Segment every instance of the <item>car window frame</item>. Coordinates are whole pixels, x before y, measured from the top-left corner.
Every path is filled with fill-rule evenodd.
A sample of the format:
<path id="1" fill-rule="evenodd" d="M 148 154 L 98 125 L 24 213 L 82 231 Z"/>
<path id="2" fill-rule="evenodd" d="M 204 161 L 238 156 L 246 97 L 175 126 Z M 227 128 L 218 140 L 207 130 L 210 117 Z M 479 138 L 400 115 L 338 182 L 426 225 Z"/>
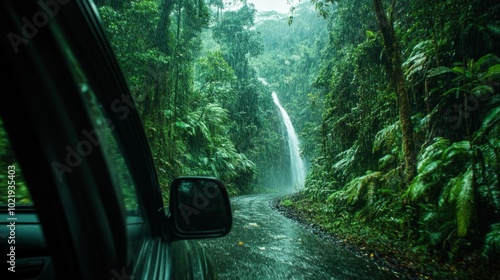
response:
<path id="1" fill-rule="evenodd" d="M 71 85 L 62 85 L 57 79 L 72 79 L 65 56 L 57 51 L 60 46 L 53 34 L 58 32 L 67 39 L 71 49 L 81 62 L 91 58 L 95 63 L 82 64 L 84 73 L 104 73 L 106 77 L 89 77 L 90 86 L 108 94 L 96 94 L 103 104 L 111 104 L 124 93 L 129 94 L 126 83 L 100 26 L 97 14 L 91 2 L 83 1 L 73 1 L 64 6 L 65 11 L 52 18 L 47 26 L 21 50 L 22 53 L 8 59 L 7 65 L 14 70 L 6 77 L 12 81 L 23 81 L 18 75 L 25 77 L 46 72 L 44 76 L 33 78 L 33 85 L 21 85 L 17 88 L 22 94 L 8 94 L 6 101 L 2 107 L 2 115 L 8 132 L 28 178 L 27 183 L 29 187 L 43 227 L 47 237 L 47 242 L 52 251 L 58 276 L 75 279 L 75 275 L 79 275 L 80 279 L 101 279 L 103 270 L 94 267 L 102 266 L 120 271 L 121 267 L 128 268 L 133 264 L 134 260 L 123 258 L 128 255 L 127 246 L 121 249 L 119 245 L 126 243 L 126 239 L 114 242 L 114 246 L 103 249 L 103 256 L 109 255 L 109 260 L 98 263 L 103 257 L 85 262 L 93 253 L 98 253 L 97 248 L 84 248 L 86 244 L 78 245 L 74 240 L 76 230 L 93 224 L 76 209 L 69 207 L 80 220 L 76 222 L 68 221 L 68 197 L 74 202 L 80 200 L 80 205 L 93 202 L 89 199 L 72 194 L 68 195 L 68 185 L 63 182 L 56 182 L 48 165 L 55 158 L 64 158 L 64 151 L 46 150 L 47 145 L 63 147 L 69 143 L 76 144 L 79 131 L 72 127 L 92 127 L 89 120 L 78 120 L 71 116 L 77 114 L 85 115 L 85 108 L 64 95 L 77 95 L 78 89 Z M 116 134 L 118 139 L 128 139 L 120 143 L 124 150 L 131 151 L 126 156 L 139 187 L 138 196 L 140 200 L 151 202 L 144 209 L 144 218 L 151 238 L 157 238 L 168 241 L 164 208 L 153 161 L 140 119 L 133 111 L 124 122 L 115 114 L 109 114 L 112 122 L 116 124 Z M 38 11 L 35 2 L 29 3 L 30 8 L 26 9 L 24 5 L 5 1 L 4 7 L 10 20 L 4 28 L 16 30 L 20 28 L 18 18 L 20 11 Z M 109 231 L 122 228 L 119 224 L 106 229 L 104 225 L 97 231 L 113 243 L 113 235 Z M 59 119 L 57 128 L 41 124 L 49 119 Z M 81 170 L 70 175 L 81 180 L 86 171 Z M 32 140 L 28 148 L 22 144 L 30 135 Z M 58 195 L 48 201 L 45 192 Z M 44 185 L 43 191 L 32 187 Z M 37 88 L 43 97 L 34 95 Z M 116 205 L 106 209 L 118 209 Z M 32 70 L 32 73 L 25 73 L 26 69 Z M 24 167 L 23 162 L 32 162 Z M 79 30 L 79 34 L 74 34 L 74 30 Z M 113 192 L 108 197 L 113 198 Z"/>

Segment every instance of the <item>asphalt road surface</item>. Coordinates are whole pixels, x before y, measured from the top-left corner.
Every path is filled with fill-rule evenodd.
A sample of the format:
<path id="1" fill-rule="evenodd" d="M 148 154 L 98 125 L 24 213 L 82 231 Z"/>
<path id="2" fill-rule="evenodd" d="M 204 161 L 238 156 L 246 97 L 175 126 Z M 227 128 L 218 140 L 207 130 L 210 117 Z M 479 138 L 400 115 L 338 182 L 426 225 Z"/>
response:
<path id="1" fill-rule="evenodd" d="M 230 233 L 223 238 L 202 240 L 200 243 L 211 257 L 215 269 L 220 279 L 380 279 L 389 280 L 399 278 L 390 271 L 379 269 L 375 263 L 366 258 L 361 258 L 339 245 L 318 236 L 296 222 L 283 216 L 270 207 L 270 202 L 278 195 L 251 195 L 232 198 L 233 220 L 233 227 Z"/>

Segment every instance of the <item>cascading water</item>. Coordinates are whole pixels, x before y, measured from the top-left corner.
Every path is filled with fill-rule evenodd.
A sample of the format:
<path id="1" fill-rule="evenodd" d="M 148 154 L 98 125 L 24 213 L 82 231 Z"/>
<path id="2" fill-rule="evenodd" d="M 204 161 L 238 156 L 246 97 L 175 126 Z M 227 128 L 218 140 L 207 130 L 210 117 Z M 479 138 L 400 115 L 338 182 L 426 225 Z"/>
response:
<path id="1" fill-rule="evenodd" d="M 300 155 L 299 145 L 299 141 L 289 116 L 286 111 L 281 105 L 278 98 L 277 94 L 274 92 L 272 92 L 272 96 L 275 104 L 276 104 L 280 111 L 285 125 L 287 130 L 288 137 L 288 141 L 290 153 L 291 168 L 291 172 L 294 185 L 298 185 L 298 188 L 302 188 L 304 186 L 306 171 L 304 167 L 304 163 Z"/>

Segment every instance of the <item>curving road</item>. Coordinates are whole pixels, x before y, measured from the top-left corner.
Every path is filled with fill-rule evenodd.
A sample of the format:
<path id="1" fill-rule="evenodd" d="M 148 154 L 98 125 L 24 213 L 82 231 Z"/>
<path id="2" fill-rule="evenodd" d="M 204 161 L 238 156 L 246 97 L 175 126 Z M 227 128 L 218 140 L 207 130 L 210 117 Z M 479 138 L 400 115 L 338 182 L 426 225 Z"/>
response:
<path id="1" fill-rule="evenodd" d="M 233 218 L 233 227 L 231 231 L 226 237 L 208 240 L 204 240 L 200 242 L 210 256 L 220 279 L 382 279 L 386 280 L 397 279 L 396 275 L 388 271 L 381 270 L 372 262 L 357 256 L 338 245 L 323 239 L 272 209 L 269 203 L 278 195 L 251 195 L 232 198 Z"/>

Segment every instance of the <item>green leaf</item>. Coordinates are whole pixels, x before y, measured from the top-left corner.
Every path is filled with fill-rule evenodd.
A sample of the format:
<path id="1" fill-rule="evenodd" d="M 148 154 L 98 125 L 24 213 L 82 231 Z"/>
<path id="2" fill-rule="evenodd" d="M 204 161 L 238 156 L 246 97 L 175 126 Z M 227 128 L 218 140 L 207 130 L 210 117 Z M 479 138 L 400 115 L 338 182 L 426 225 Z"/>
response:
<path id="1" fill-rule="evenodd" d="M 370 30 L 366 30 L 366 35 L 368 39 L 375 39 L 376 37 L 376 33 Z"/>
<path id="2" fill-rule="evenodd" d="M 497 64 L 500 62 L 500 58 L 499 58 L 494 54 L 486 54 L 477 61 L 474 66 L 477 69 L 479 69 L 483 67 L 483 65 L 486 65 Z"/>
<path id="3" fill-rule="evenodd" d="M 382 149 L 382 148 L 386 148 L 386 150 L 390 150 L 395 145 L 400 143 L 401 138 L 400 131 L 399 121 L 398 121 L 381 129 L 375 136 L 373 144 L 373 151 L 374 153 Z"/>
<path id="4" fill-rule="evenodd" d="M 500 26 L 493 24 L 487 24 L 487 27 L 489 31 L 493 33 L 500 36 Z"/>
<path id="5" fill-rule="evenodd" d="M 428 77 L 432 77 L 448 73 L 454 73 L 454 72 L 451 68 L 443 66 L 441 66 L 429 70 L 427 76 Z"/>
<path id="6" fill-rule="evenodd" d="M 459 237 L 463 237 L 466 235 L 470 225 L 473 213 L 474 207 L 474 192 L 473 171 L 471 165 L 463 175 L 459 176 L 459 180 L 456 180 L 454 188 L 459 189 L 455 198 L 456 202 L 457 212 L 456 216 L 457 222 L 457 232 Z"/>
<path id="7" fill-rule="evenodd" d="M 486 74 L 481 78 L 483 79 L 499 79 L 500 77 L 500 64 L 496 64 L 496 65 L 491 66 L 488 70 Z"/>
<path id="8" fill-rule="evenodd" d="M 178 127 L 183 128 L 191 128 L 191 125 L 188 124 L 181 121 L 176 121 L 175 125 Z"/>
<path id="9" fill-rule="evenodd" d="M 453 66 L 455 67 L 451 68 L 451 71 L 457 74 L 459 74 L 464 75 L 465 73 L 465 68 L 462 66 Z"/>
<path id="10" fill-rule="evenodd" d="M 490 131 L 492 127 L 497 126 L 500 121 L 500 107 L 495 107 L 489 111 L 483 120 L 483 122 L 480 129 L 476 132 L 474 137 L 474 141 L 481 141 L 482 138 Z"/>
<path id="11" fill-rule="evenodd" d="M 491 225 L 491 229 L 487 235 L 486 234 L 485 244 L 483 250 L 483 255 L 488 257 L 491 260 L 500 258 L 500 223 L 496 223 L 496 224 Z"/>
<path id="12" fill-rule="evenodd" d="M 413 181 L 409 187 L 406 193 L 412 200 L 416 200 L 422 196 L 430 187 L 430 185 L 425 183 L 422 179 L 422 176 L 417 176 Z"/>
<path id="13" fill-rule="evenodd" d="M 473 94 L 477 96 L 481 96 L 488 93 L 494 93 L 494 89 L 492 86 L 486 85 L 480 85 L 475 87 L 471 90 L 472 94 Z"/>
<path id="14" fill-rule="evenodd" d="M 448 148 L 443 152 L 442 158 L 444 163 L 448 164 L 452 163 L 453 164 L 457 164 L 463 162 L 469 161 L 471 155 L 469 149 L 470 151 L 471 146 L 470 142 L 465 140 L 465 141 L 456 142 L 454 143 Z"/>

